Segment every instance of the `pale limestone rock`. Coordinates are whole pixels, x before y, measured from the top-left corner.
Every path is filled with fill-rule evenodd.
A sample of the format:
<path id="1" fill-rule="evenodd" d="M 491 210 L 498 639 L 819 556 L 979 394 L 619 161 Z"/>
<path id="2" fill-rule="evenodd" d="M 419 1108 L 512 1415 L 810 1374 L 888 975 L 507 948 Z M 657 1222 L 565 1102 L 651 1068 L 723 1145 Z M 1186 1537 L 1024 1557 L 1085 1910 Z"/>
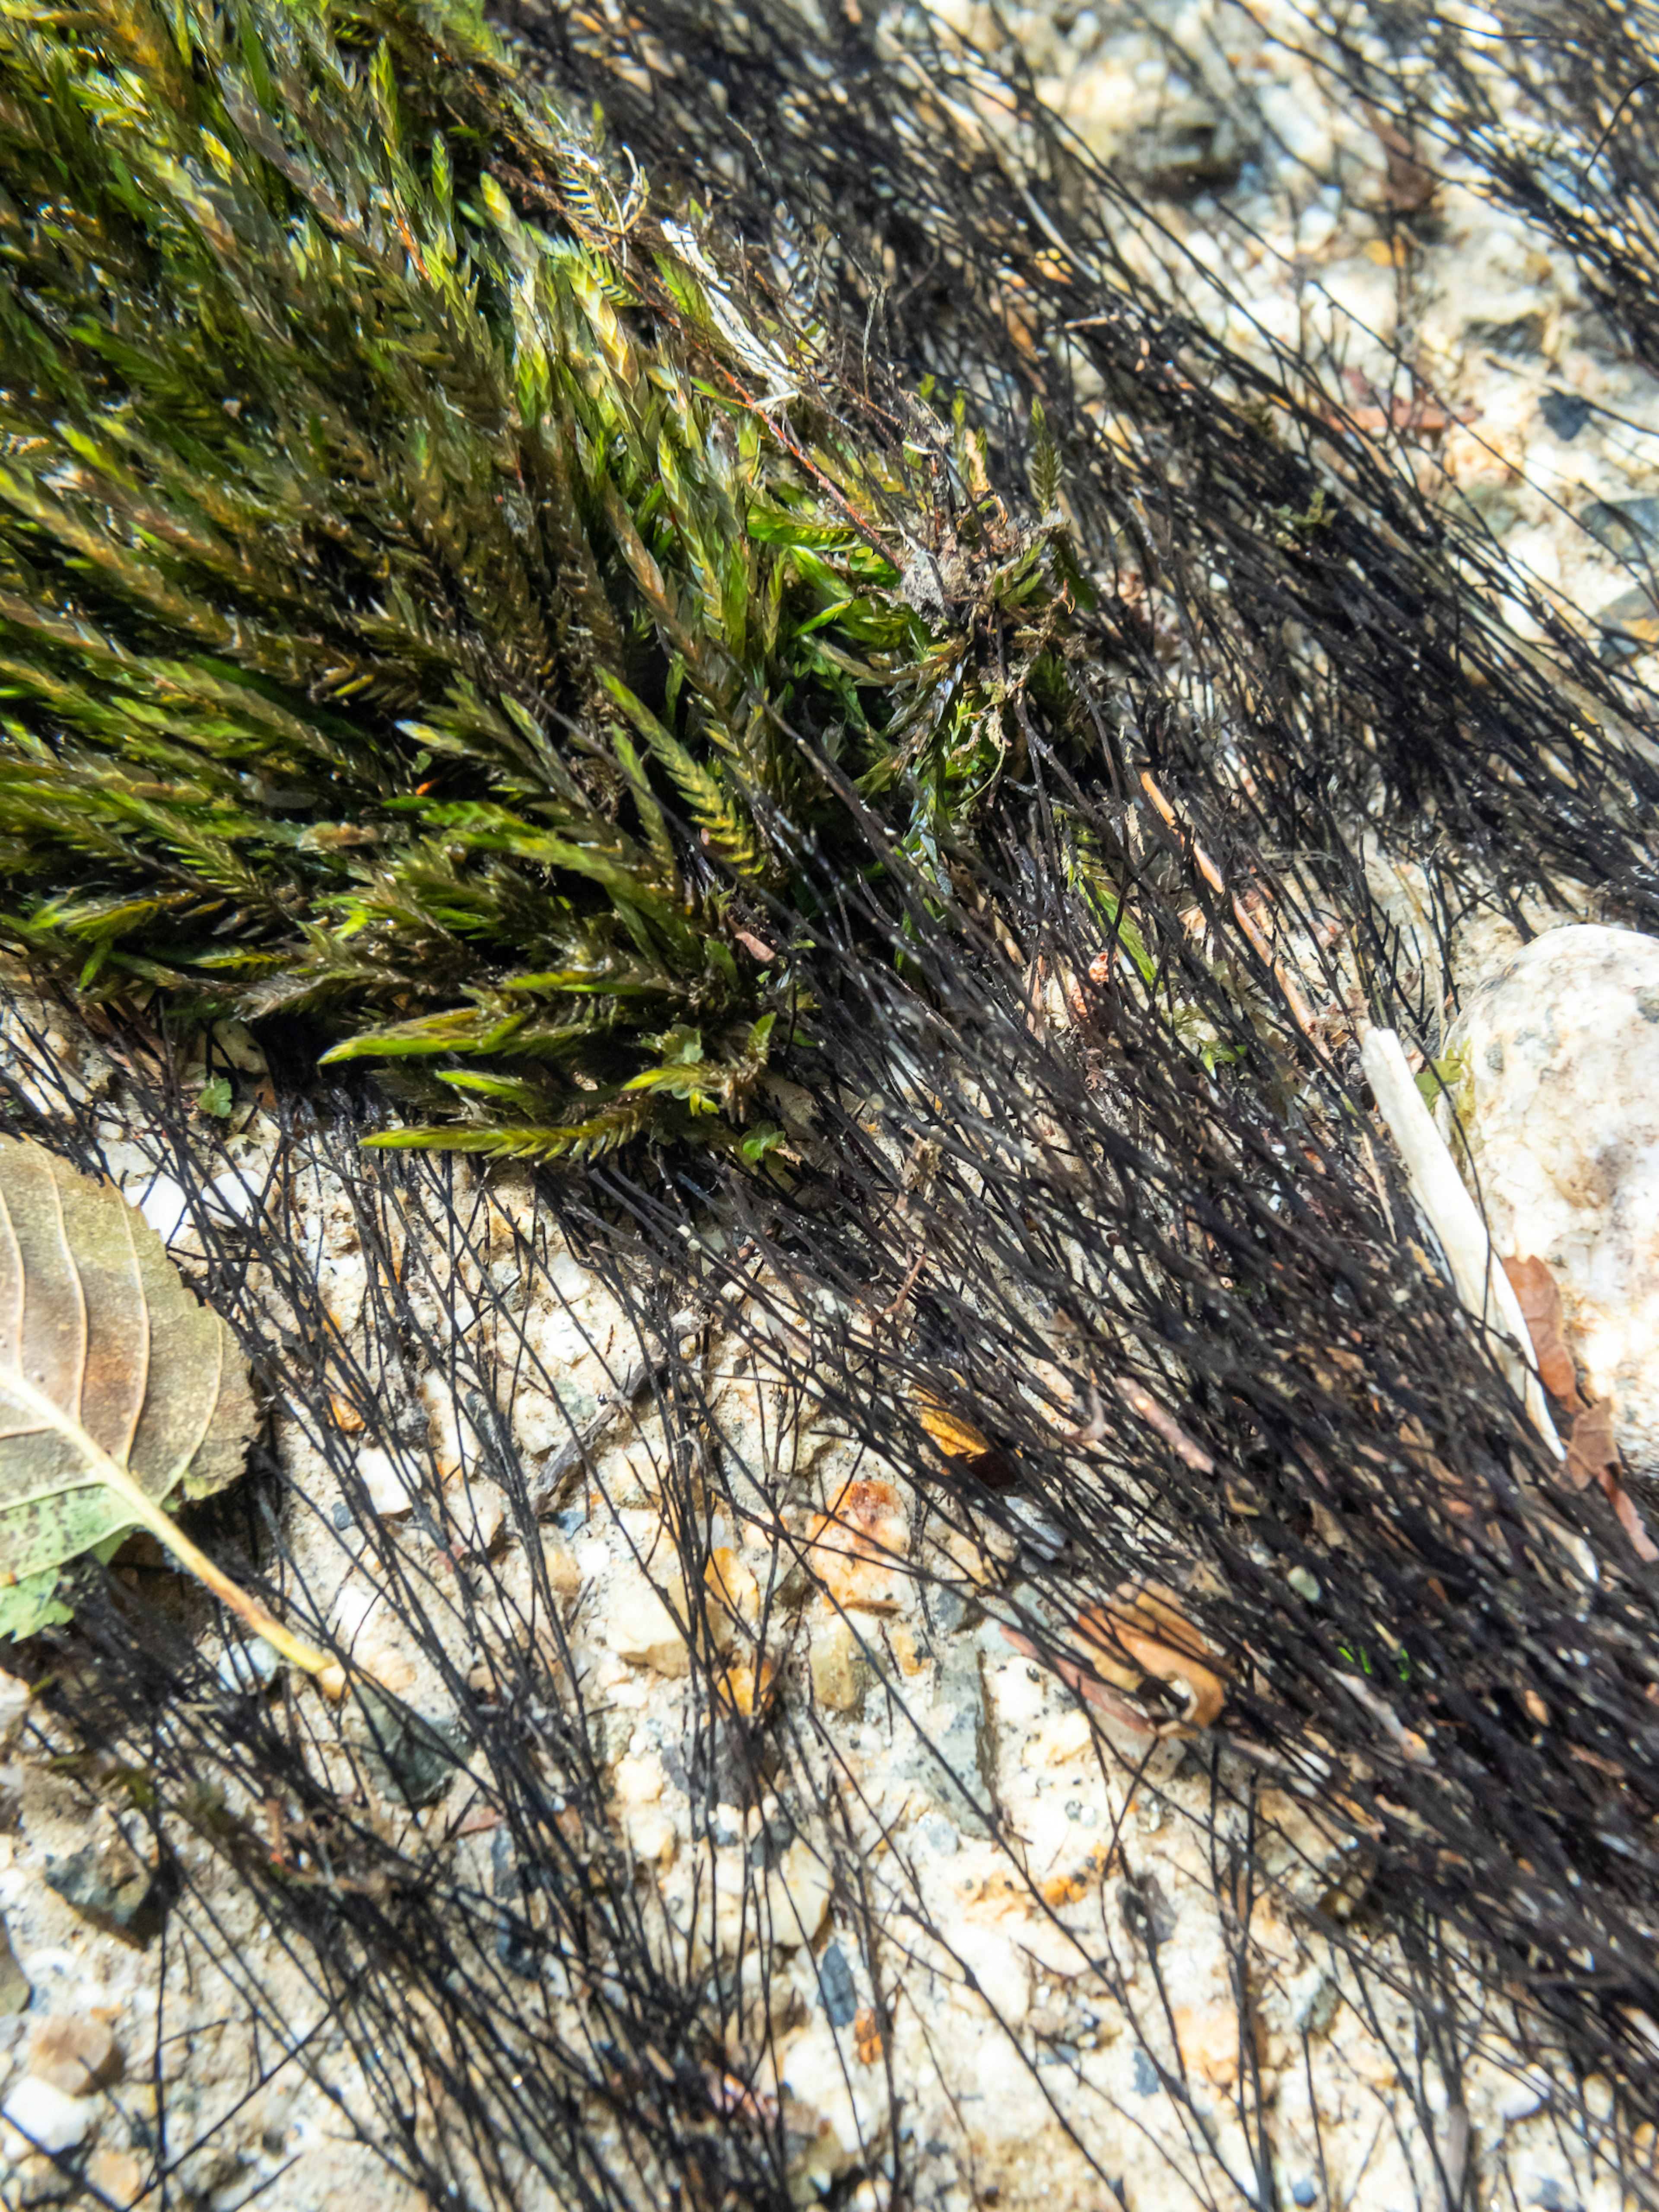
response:
<path id="1" fill-rule="evenodd" d="M 574 1597 L 581 1589 L 582 1574 L 574 1554 L 567 1545 L 549 1531 L 544 1528 L 539 1533 L 544 1569 L 549 1586 L 556 1598 L 568 1600 Z"/>
<path id="2" fill-rule="evenodd" d="M 836 1714 L 852 1711 L 860 1704 L 871 1674 L 851 1625 L 822 1598 L 814 1603 L 808 1616 L 808 1662 L 815 1704 Z"/>
<path id="3" fill-rule="evenodd" d="M 51 2154 L 63 2154 L 84 2142 L 97 2117 L 92 2101 L 85 2098 L 72 2096 L 35 2074 L 27 2074 L 14 2086 L 0 2107 L 0 2114 L 28 2144 Z M 15 2157 L 26 2146 L 15 2137 L 9 2148 Z"/>
<path id="4" fill-rule="evenodd" d="M 372 1447 L 361 1449 L 356 1455 L 356 1472 L 366 1490 L 374 1510 L 381 1516 L 392 1516 L 410 1511 L 414 1501 L 404 1477 L 386 1450 Z"/>
<path id="5" fill-rule="evenodd" d="M 714 1547 L 704 1573 L 709 1626 L 715 1645 L 721 1652 L 729 1652 L 739 1643 L 741 1629 L 755 1630 L 760 1616 L 760 1592 L 755 1574 L 738 1552 L 727 1544 Z"/>
<path id="6" fill-rule="evenodd" d="M 652 1749 L 637 1755 L 629 1754 L 617 1762 L 613 1778 L 616 1806 L 631 1849 L 638 1858 L 665 1867 L 672 1863 L 678 1841 L 676 1824 L 662 1804 L 666 1777 L 659 1754 Z"/>
<path id="7" fill-rule="evenodd" d="M 30 2049 L 28 2075 L 71 2098 L 84 2098 L 118 2077 L 122 2069 L 121 2054 L 108 2025 L 91 2016 L 60 2014 L 48 2017 L 35 2032 Z"/>
<path id="8" fill-rule="evenodd" d="M 908 1548 L 908 1517 L 896 1484 L 883 1477 L 857 1476 L 844 1486 L 827 1513 L 813 1516 L 807 1559 L 830 1595 L 841 1606 L 878 1612 L 893 1611 L 908 1584 L 902 1571 Z"/>
<path id="9" fill-rule="evenodd" d="M 0 1742 L 7 1739 L 27 1711 L 33 1694 L 31 1686 L 21 1679 L 0 1669 Z"/>
<path id="10" fill-rule="evenodd" d="M 1659 1476 L 1659 939 L 1595 925 L 1571 925 L 1534 939 L 1472 993 L 1448 1041 L 1455 1103 L 1469 1142 L 1468 1169 L 1501 1256 L 1543 1260 L 1562 1294 L 1568 1341 L 1592 1396 L 1613 1401 L 1615 1437 L 1630 1470 Z"/>
<path id="11" fill-rule="evenodd" d="M 673 1613 L 651 1583 L 638 1570 L 624 1568 L 617 1576 L 607 1596 L 603 1614 L 604 1637 L 611 1651 L 623 1660 L 668 1677 L 684 1677 L 690 1672 L 690 1652 Z"/>
<path id="12" fill-rule="evenodd" d="M 428 1431 L 440 1479 L 447 1480 L 463 1468 L 465 1456 L 461 1431 L 461 1419 L 452 1376 L 434 1369 L 422 1375 L 417 1384 L 418 1394 L 428 1419 Z M 476 1443 L 468 1424 L 466 1443 L 476 1450 Z"/>
<path id="13" fill-rule="evenodd" d="M 827 1863 L 805 1839 L 798 1838 L 788 1846 L 766 1879 L 765 1899 L 772 1939 L 786 1950 L 815 1941 L 829 1907 L 833 1881 Z"/>
<path id="14" fill-rule="evenodd" d="M 1024 1930 L 1018 1927 L 970 1920 L 951 1929 L 949 1940 L 962 1976 L 951 1988 L 951 2002 L 974 2018 L 994 2016 L 1013 2027 L 1024 2021 L 1032 2001 L 1030 1961 L 1019 1939 Z"/>
<path id="15" fill-rule="evenodd" d="M 926 1723 L 927 1735 L 896 1760 L 896 1772 L 915 1782 L 929 1802 L 946 1815 L 963 1834 L 975 1838 L 990 1833 L 983 1808 L 989 1805 L 993 1738 L 981 1674 L 979 1650 L 973 1643 L 963 1641 L 949 1646 L 939 1668 L 933 1711 Z"/>
<path id="16" fill-rule="evenodd" d="M 453 1481 L 446 1486 L 444 1499 L 448 1522 L 447 1533 L 456 1547 L 479 1555 L 487 1553 L 501 1532 L 507 1511 L 507 1499 L 500 1486 L 479 1477 L 470 1481 Z"/>

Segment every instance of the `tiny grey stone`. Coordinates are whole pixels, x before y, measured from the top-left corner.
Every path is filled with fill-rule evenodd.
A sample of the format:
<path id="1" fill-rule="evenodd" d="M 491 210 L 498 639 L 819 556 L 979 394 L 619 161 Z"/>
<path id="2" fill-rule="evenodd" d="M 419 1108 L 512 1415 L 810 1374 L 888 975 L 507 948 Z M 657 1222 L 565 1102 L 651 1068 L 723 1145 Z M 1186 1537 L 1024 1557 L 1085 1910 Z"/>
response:
<path id="1" fill-rule="evenodd" d="M 1134 2089 L 1143 2096 L 1152 2094 L 1159 2089 L 1161 2085 L 1157 2070 L 1145 2050 L 1138 2047 L 1133 2054 L 1133 2078 Z"/>
<path id="2" fill-rule="evenodd" d="M 33 1990 L 14 1952 L 3 1917 L 0 1914 L 0 2017 L 26 2012 L 32 2000 Z"/>
<path id="3" fill-rule="evenodd" d="M 1535 311 L 1510 320 L 1498 322 L 1476 320 L 1468 325 L 1469 337 L 1501 356 L 1515 359 L 1540 352 L 1547 319 L 1541 312 Z"/>
<path id="4" fill-rule="evenodd" d="M 1539 412 L 1548 429 L 1564 442 L 1571 442 L 1583 428 L 1592 411 L 1591 403 L 1575 394 L 1554 388 L 1545 390 L 1538 403 Z"/>
<path id="5" fill-rule="evenodd" d="M 251 1693 L 266 1687 L 274 1678 L 281 1663 L 278 1653 L 264 1638 L 256 1638 L 228 1646 L 216 1662 L 216 1674 L 222 1686 L 228 1691 Z"/>
<path id="6" fill-rule="evenodd" d="M 898 1763 L 898 1773 L 918 1782 L 931 1800 L 966 1835 L 981 1838 L 991 1833 L 989 1825 L 981 1809 L 989 1796 L 988 1728 L 977 1647 L 970 1645 L 951 1650 L 941 1666 L 934 1712 L 923 1724 L 929 1741 L 916 1741 Z"/>
<path id="7" fill-rule="evenodd" d="M 1584 528 L 1617 556 L 1626 558 L 1640 551 L 1645 544 L 1659 541 L 1659 500 L 1651 495 L 1626 501 L 1590 502 L 1578 517 Z"/>
<path id="8" fill-rule="evenodd" d="M 363 1692 L 363 1703 L 370 1725 L 370 1753 L 396 1793 L 411 1809 L 417 1810 L 435 1802 L 449 1787 L 470 1744 L 466 1732 L 459 1722 L 430 1723 L 373 1689 Z"/>
<path id="9" fill-rule="evenodd" d="M 832 2027 L 849 2025 L 858 2012 L 857 1991 L 852 1972 L 838 1943 L 833 1941 L 826 1948 L 818 1971 L 824 2011 Z"/>
<path id="10" fill-rule="evenodd" d="M 957 1591 L 940 1588 L 927 1595 L 927 1610 L 938 1628 L 947 1635 L 960 1626 L 967 1609 L 967 1602 Z"/>
<path id="11" fill-rule="evenodd" d="M 92 1843 L 64 1858 L 46 1855 L 43 1869 L 46 1883 L 83 1919 L 138 1948 L 145 1946 L 160 1932 L 168 1900 L 167 1886 L 137 1858 L 123 1842 Z"/>
<path id="12" fill-rule="evenodd" d="M 1311 2206 L 1315 2203 L 1317 2194 L 1316 2186 L 1311 2179 L 1304 2177 L 1294 2183 L 1291 2193 L 1294 2203 L 1299 2207 Z"/>
<path id="13" fill-rule="evenodd" d="M 1018 1532 L 1022 1542 L 1041 1559 L 1051 1563 L 1061 1557 L 1067 1540 L 1065 1530 L 1035 1501 L 1017 1498 L 1008 1501 L 1007 1510 Z"/>

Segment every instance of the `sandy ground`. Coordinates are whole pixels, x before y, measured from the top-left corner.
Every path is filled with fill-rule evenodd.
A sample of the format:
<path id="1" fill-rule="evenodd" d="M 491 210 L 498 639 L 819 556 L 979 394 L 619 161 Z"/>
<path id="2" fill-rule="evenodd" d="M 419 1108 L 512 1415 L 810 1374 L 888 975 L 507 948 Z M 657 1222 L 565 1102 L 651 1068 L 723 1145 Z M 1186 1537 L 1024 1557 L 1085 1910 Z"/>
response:
<path id="1" fill-rule="evenodd" d="M 729 1664 L 786 1716 L 807 1791 L 696 1833 L 684 1755 L 695 1727 L 684 1646 L 665 1602 L 676 1598 L 662 1435 L 649 1412 L 620 1415 L 598 1442 L 592 1479 L 562 1491 L 540 1531 L 586 1692 L 607 1708 L 605 1747 L 615 1820 L 642 1869 L 660 1940 L 729 1960 L 756 1923 L 769 1928 L 775 1972 L 741 2019 L 730 2061 L 788 2112 L 798 2201 L 885 2204 L 896 2156 L 919 2176 L 919 2204 L 1143 2212 L 1260 2200 L 1267 2169 L 1283 2203 L 1391 2212 L 1441 2201 L 1447 2165 L 1478 2160 L 1480 2203 L 1612 2209 L 1621 2191 L 1596 2166 L 1597 2087 L 1577 2111 L 1516 2048 L 1499 2006 L 1468 2023 L 1453 2084 L 1382 1969 L 1401 1965 L 1384 1932 L 1370 1931 L 1368 1977 L 1300 1915 L 1310 1904 L 1362 1924 L 1367 1869 L 1282 1793 L 1256 1802 L 1277 1836 L 1245 1897 L 1202 1740 L 1143 1764 L 1061 1682 L 1012 1648 L 990 1595 L 1008 1564 L 952 1538 L 892 1470 L 868 1460 L 773 1374 L 734 1328 L 699 1352 L 732 1459 L 769 1480 L 726 1499 L 716 1553 Z M 1615 622 L 1631 656 L 1654 640 L 1654 611 L 1625 556 L 1659 528 L 1659 392 L 1617 351 L 1557 256 L 1456 179 L 1438 186 L 1435 221 L 1405 229 L 1388 206 L 1413 180 L 1365 118 L 1334 108 L 1287 14 L 1193 5 L 1146 15 L 1044 7 L 1006 15 L 1047 96 L 1088 146 L 1148 179 L 1194 302 L 1245 350 L 1279 339 L 1336 360 L 1361 424 L 1413 442 L 1425 483 L 1476 512 L 1510 554 L 1577 610 Z M 199 1846 L 167 1939 L 137 1947 L 94 1928 L 47 1883 L 48 1865 L 94 1844 L 120 1852 L 112 1793 L 54 1770 L 17 1697 L 0 1794 L 0 1905 L 31 2003 L 0 2021 L 0 2104 L 58 2142 L 73 2176 L 9 2130 L 0 2199 L 149 2203 L 158 2152 L 172 2166 L 168 2204 L 308 2212 L 349 2195 L 362 2212 L 425 2203 L 358 2139 L 376 2126 L 360 2070 L 310 1986 Z M 424 1543 L 413 1505 L 435 1481 L 489 1562 L 510 1638 L 520 1541 L 470 1433 L 453 1376 L 434 1368 L 418 1385 L 428 1432 L 404 1460 L 355 1444 L 345 1418 L 330 1451 L 289 1409 L 275 1411 L 275 1447 L 307 1506 L 287 1531 L 298 1565 L 364 1669 L 436 1723 L 451 1717 L 430 1657 L 376 1593 L 380 1558 Z M 470 1251 L 415 1219 L 434 1320 L 459 1310 L 464 1364 L 494 1379 L 526 1464 L 546 1465 L 613 1389 L 632 1343 L 623 1315 L 539 1218 L 527 1182 L 461 1172 Z M 289 1197 L 338 1331 L 373 1369 L 369 1261 L 331 1176 L 294 1163 Z M 108 1165 L 157 1223 L 170 1206 L 138 1127 L 110 1096 Z M 100 2080 L 40 2095 L 65 2031 L 108 2031 Z M 276 1124 L 255 1108 L 235 1146 L 255 1187 L 276 1157 Z M 88 1041 L 62 1030 L 56 1048 L 70 1079 L 97 1091 L 107 1077 Z M 364 1528 L 339 1491 L 339 1451 L 356 1452 L 378 1510 Z M 847 1920 L 833 1871 L 850 1854 L 864 1869 L 867 1917 Z M 465 1822 L 465 1778 L 421 1818 L 429 1836 Z M 988 43 L 989 19 L 952 0 L 945 22 Z M 782 1812 L 788 1844 L 755 1857 L 757 1827 Z M 489 1880 L 489 1834 L 458 1840 Z M 1231 307 L 1205 282 L 1208 270 L 1242 295 Z"/>

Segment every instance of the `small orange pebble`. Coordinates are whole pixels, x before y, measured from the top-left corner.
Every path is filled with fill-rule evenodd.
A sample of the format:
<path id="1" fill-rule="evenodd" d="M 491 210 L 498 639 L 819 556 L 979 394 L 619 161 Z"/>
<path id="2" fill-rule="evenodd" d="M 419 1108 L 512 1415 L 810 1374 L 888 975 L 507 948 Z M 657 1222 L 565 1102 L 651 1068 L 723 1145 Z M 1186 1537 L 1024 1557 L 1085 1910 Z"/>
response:
<path id="1" fill-rule="evenodd" d="M 779 2107 L 777 2099 L 768 2092 L 753 2090 L 729 2071 L 715 2075 L 712 2068 L 705 2068 L 711 2101 L 721 2114 L 739 2117 L 768 2127 L 776 2120 Z"/>
<path id="2" fill-rule="evenodd" d="M 1100 1842 L 1092 1846 L 1081 1865 L 1072 1872 L 1050 1877 L 1042 1887 L 1041 1893 L 1045 1902 L 1055 1907 L 1078 1903 L 1089 1894 L 1112 1859 L 1114 1848 L 1109 1842 Z"/>
<path id="3" fill-rule="evenodd" d="M 1174 1593 L 1158 1584 L 1126 1581 L 1105 1606 L 1087 1608 L 1076 1618 L 1085 1647 L 1077 1659 L 1047 1655 L 1062 1680 L 1113 1721 L 1143 1741 L 1188 1736 L 1213 1724 L 1225 1703 L 1224 1657 L 1187 1617 Z M 1184 1698 L 1186 1710 L 1178 1717 L 1151 1714 L 1138 1702 L 1147 1678 L 1165 1683 Z M 1045 1656 L 1030 1638 L 1005 1625 L 1001 1633 L 1013 1649 L 1031 1658 Z"/>
<path id="4" fill-rule="evenodd" d="M 1243 2057 L 1239 2017 L 1231 2005 L 1223 2003 L 1209 2008 L 1181 2006 L 1174 2012 L 1174 2024 L 1183 2068 L 1214 2088 L 1228 2088 L 1238 2081 Z M 1265 2056 L 1263 2038 L 1259 2021 L 1250 2021 L 1259 2061 Z"/>
<path id="5" fill-rule="evenodd" d="M 966 1417 L 950 1409 L 931 1393 L 918 1391 L 915 1401 L 923 1428 L 945 1461 L 965 1468 L 992 1491 L 1012 1487 L 1019 1480 L 1018 1471 L 1006 1455 Z"/>
<path id="6" fill-rule="evenodd" d="M 704 1586 L 719 1614 L 710 1621 L 717 1640 L 729 1641 L 734 1619 L 756 1620 L 759 1610 L 759 1592 L 755 1575 L 738 1553 L 730 1547 L 720 1547 L 711 1551 L 704 1569 Z"/>
<path id="7" fill-rule="evenodd" d="M 867 2006 L 858 2010 L 853 2023 L 856 2055 L 860 2064 L 873 2065 L 882 2057 L 883 2039 L 879 2022 L 873 2008 Z"/>
<path id="8" fill-rule="evenodd" d="M 896 1610 L 898 1600 L 896 1565 L 908 1549 L 908 1520 L 896 1486 L 883 1478 L 854 1477 L 842 1488 L 828 1513 L 814 1516 L 808 1533 L 808 1561 L 832 1599 L 842 1607 L 881 1612 Z"/>
<path id="9" fill-rule="evenodd" d="M 330 1394 L 330 1410 L 334 1425 L 343 1434 L 356 1434 L 363 1431 L 365 1425 L 364 1418 L 349 1401 L 337 1394 Z"/>
<path id="10" fill-rule="evenodd" d="M 1089 1893 L 1091 1883 L 1086 1875 L 1074 1873 L 1052 1877 L 1042 1884 L 1041 1893 L 1045 1903 L 1056 1908 L 1080 1902 Z"/>
<path id="11" fill-rule="evenodd" d="M 757 1662 L 742 1659 L 728 1664 L 718 1685 L 722 1700 L 742 1718 L 765 1717 L 771 1705 L 775 1690 L 776 1666 L 771 1656 L 763 1656 Z"/>

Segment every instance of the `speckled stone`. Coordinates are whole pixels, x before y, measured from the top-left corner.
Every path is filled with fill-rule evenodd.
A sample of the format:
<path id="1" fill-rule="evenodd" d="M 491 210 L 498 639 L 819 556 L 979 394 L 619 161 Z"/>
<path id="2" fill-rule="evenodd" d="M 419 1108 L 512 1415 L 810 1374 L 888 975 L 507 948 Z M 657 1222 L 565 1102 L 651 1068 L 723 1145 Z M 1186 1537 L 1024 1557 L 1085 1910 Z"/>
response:
<path id="1" fill-rule="evenodd" d="M 1457 1109 L 1468 1140 L 1468 1172 L 1501 1256 L 1543 1260 L 1561 1292 L 1568 1341 L 1590 1395 L 1612 1401 L 1615 1436 L 1628 1470 L 1659 1476 L 1659 939 L 1601 926 L 1572 924 L 1534 939 L 1474 990 L 1449 1036 L 1448 1056 Z"/>

